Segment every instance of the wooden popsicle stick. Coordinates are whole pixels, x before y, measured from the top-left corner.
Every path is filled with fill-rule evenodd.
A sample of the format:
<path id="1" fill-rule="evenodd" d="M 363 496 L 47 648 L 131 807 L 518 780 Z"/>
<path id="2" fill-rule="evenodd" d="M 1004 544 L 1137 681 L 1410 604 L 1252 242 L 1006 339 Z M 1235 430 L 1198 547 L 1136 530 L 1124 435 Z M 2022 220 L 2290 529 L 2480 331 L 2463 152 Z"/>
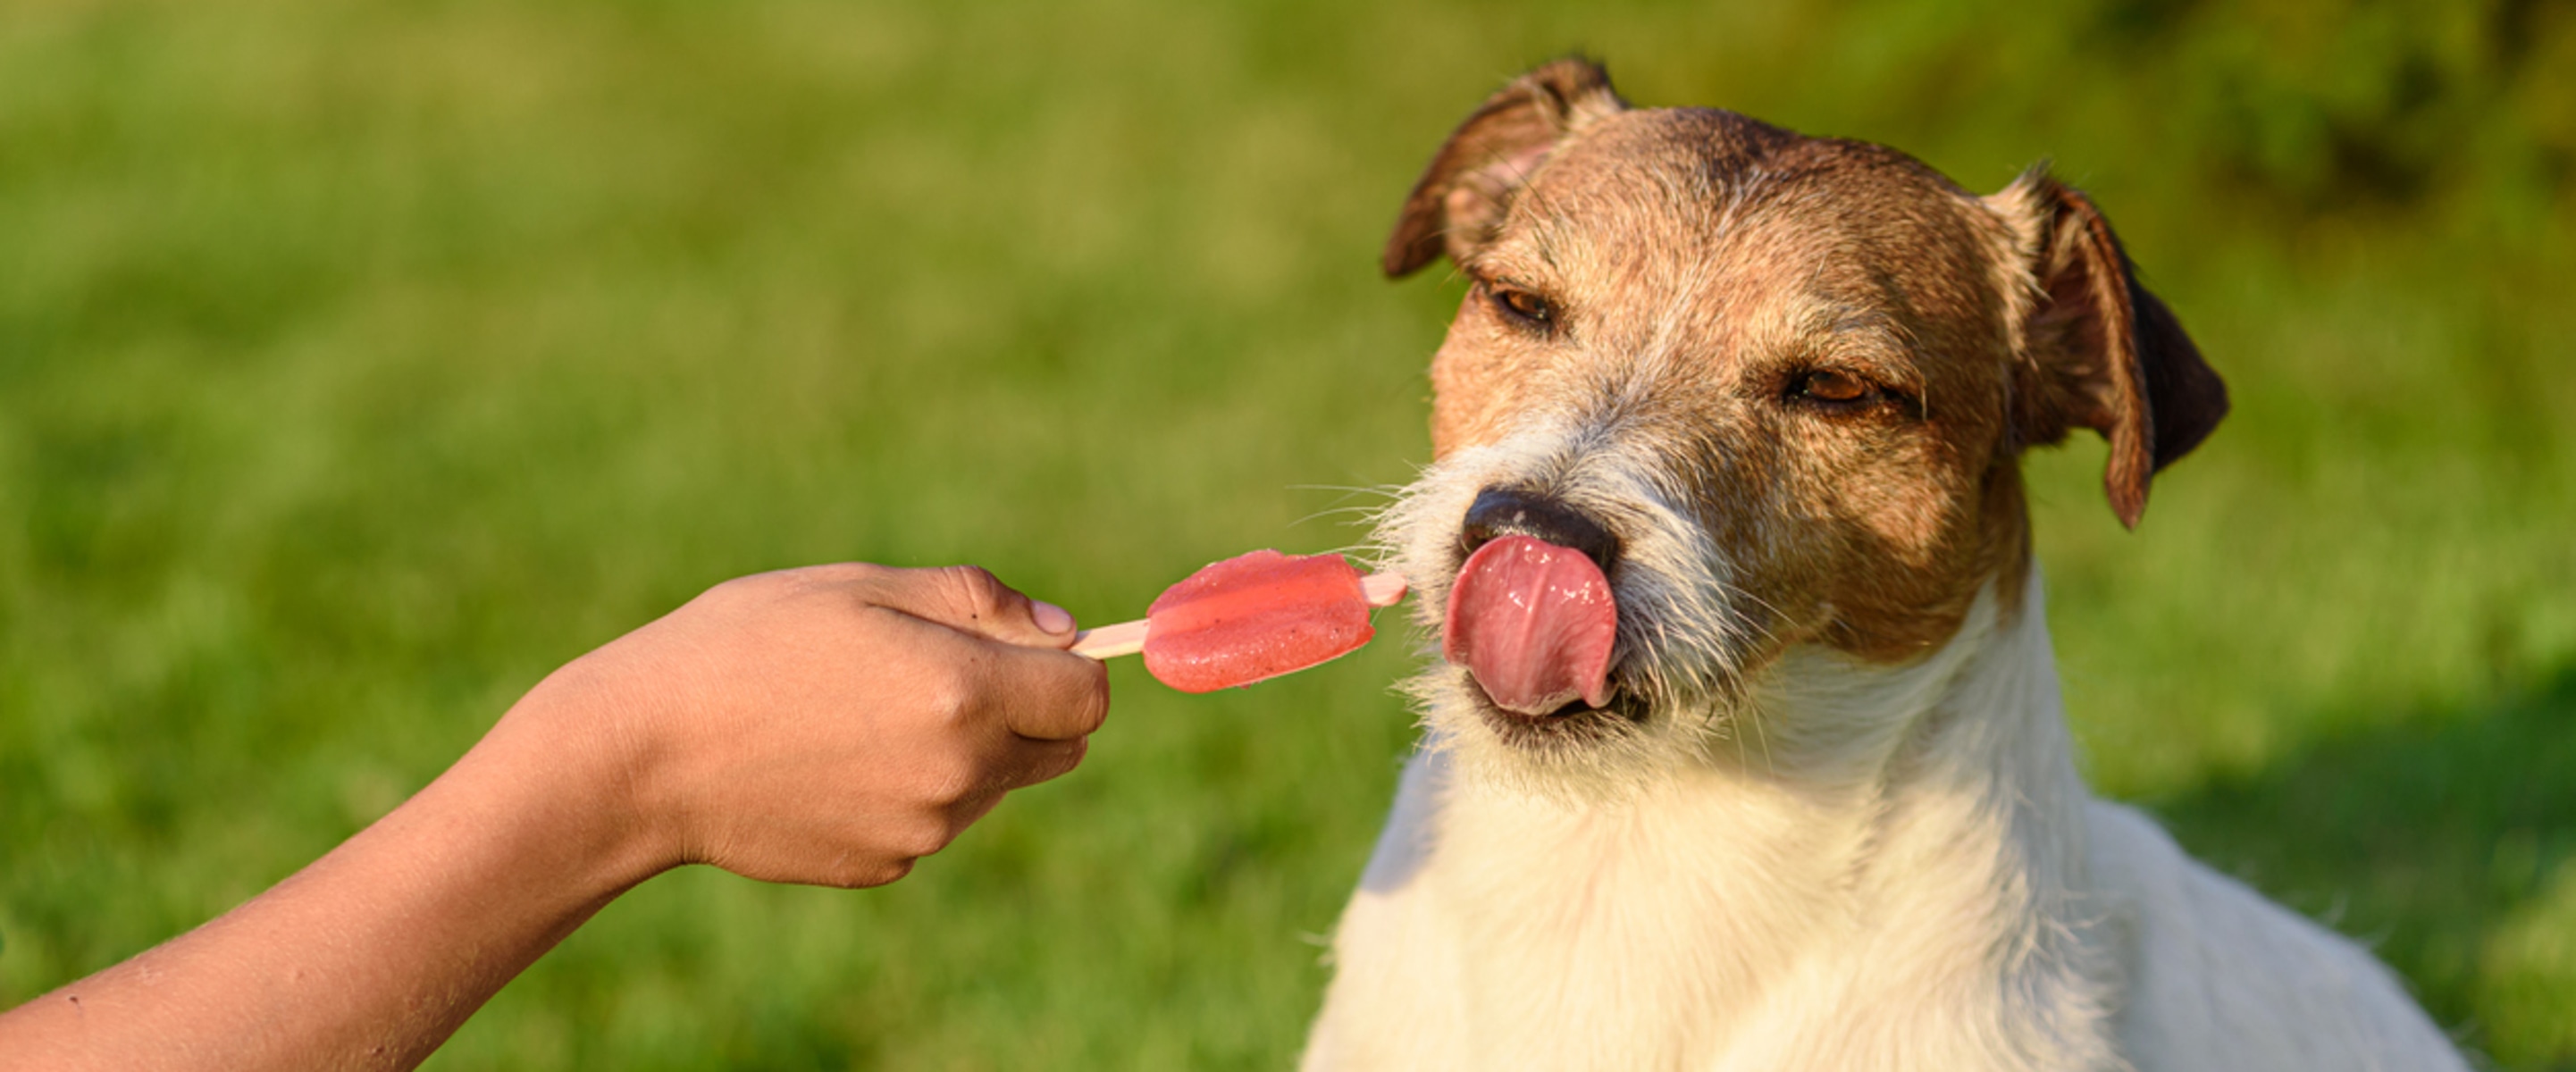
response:
<path id="1" fill-rule="evenodd" d="M 1148 632 L 1149 619 L 1139 619 L 1082 631 L 1077 634 L 1070 652 L 1098 660 L 1140 653 L 1143 649 Z M 1406 593 L 1407 583 L 1403 575 L 1393 572 L 1382 572 L 1362 577 L 1361 586 L 1364 600 L 1372 607 L 1389 606 L 1401 600 Z"/>
<path id="2" fill-rule="evenodd" d="M 1142 651 L 1148 630 L 1148 620 L 1139 619 L 1082 631 L 1077 636 L 1069 651 L 1097 660 L 1136 654 Z"/>

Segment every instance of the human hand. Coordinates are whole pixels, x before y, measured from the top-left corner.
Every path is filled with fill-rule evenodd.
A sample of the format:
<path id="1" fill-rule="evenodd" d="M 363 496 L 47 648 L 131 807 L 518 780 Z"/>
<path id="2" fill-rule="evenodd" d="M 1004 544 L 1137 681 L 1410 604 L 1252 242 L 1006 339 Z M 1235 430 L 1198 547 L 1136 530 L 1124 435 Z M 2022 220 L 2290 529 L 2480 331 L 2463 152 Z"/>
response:
<path id="1" fill-rule="evenodd" d="M 1097 662 L 1068 653 L 1075 625 L 1063 610 L 1031 602 L 977 568 L 910 570 L 840 564 L 727 581 L 661 619 L 570 663 L 533 688 L 466 756 L 415 796 L 288 880 L 189 933 L 0 1016 L 0 1067 L 216 1069 L 406 1067 L 421 1060 L 502 985 L 625 889 L 679 863 L 708 862 L 756 879 L 853 887 L 894 881 L 992 807 L 1006 791 L 1070 771 L 1106 714 L 1106 678 Z"/>
<path id="2" fill-rule="evenodd" d="M 627 815 L 624 838 L 645 873 L 684 863 L 708 863 L 761 880 L 852 887 L 891 883 L 991 809 L 1008 790 L 1057 777 L 1076 766 L 1107 711 L 1107 680 L 1099 663 L 1064 652 L 1075 632 L 1070 614 L 1030 600 L 976 567 L 912 570 L 852 564 L 781 571 L 726 581 L 662 618 L 564 666 L 521 700 L 477 749 L 518 748 L 586 759 L 604 778 L 575 791 L 607 793 Z"/>

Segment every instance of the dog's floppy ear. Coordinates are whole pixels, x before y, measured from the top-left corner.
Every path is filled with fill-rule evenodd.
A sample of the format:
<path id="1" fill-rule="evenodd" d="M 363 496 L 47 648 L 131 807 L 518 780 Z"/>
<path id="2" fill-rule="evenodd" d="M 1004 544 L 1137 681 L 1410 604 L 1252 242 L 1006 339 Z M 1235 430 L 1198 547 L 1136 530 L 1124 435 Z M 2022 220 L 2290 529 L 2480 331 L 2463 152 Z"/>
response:
<path id="1" fill-rule="evenodd" d="M 1454 261 L 1489 240 L 1519 189 L 1561 139 L 1597 119 L 1626 109 L 1601 65 L 1579 58 L 1554 60 L 1523 75 L 1491 97 L 1450 135 L 1411 191 L 1383 254 L 1382 267 L 1390 278 L 1408 275 L 1447 253 Z"/>
<path id="2" fill-rule="evenodd" d="M 2104 484 L 2113 510 L 2132 529 L 2143 513 L 2152 474 L 2188 453 L 2210 433 L 2229 408 L 2226 389 L 2164 303 L 2137 283 L 2133 267 L 2105 219 L 2087 198 L 2035 168 L 1986 201 L 2013 229 L 2034 295 L 2024 327 L 2026 349 L 2017 372 L 2013 419 L 2018 438 L 2026 445 L 2054 444 L 2078 426 L 2097 430 L 2111 444 Z"/>

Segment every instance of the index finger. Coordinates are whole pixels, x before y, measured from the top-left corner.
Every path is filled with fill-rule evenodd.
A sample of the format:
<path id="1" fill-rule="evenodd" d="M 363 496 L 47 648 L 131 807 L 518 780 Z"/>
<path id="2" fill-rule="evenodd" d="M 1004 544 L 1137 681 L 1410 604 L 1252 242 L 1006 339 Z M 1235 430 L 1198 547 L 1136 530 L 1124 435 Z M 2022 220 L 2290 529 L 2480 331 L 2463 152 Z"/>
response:
<path id="1" fill-rule="evenodd" d="M 1105 667 L 1097 661 L 1064 652 L 986 640 L 978 690 L 987 713 L 1014 734 L 1026 739 L 1052 741 L 1078 739 L 1097 731 L 1105 720 L 1110 697 Z"/>

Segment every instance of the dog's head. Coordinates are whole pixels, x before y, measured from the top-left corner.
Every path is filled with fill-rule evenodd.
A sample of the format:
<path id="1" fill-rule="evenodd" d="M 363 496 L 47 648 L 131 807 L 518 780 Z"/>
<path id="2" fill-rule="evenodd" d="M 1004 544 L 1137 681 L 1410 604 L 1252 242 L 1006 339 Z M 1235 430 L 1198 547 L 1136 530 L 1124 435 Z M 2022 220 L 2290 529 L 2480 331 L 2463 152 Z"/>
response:
<path id="1" fill-rule="evenodd" d="M 2226 411 L 2225 391 L 2166 308 L 2140 285 L 2107 223 L 2084 196 L 2034 171 L 1991 197 L 1972 196 L 1913 158 L 1873 144 L 1806 137 L 1720 110 L 1629 108 L 1595 64 L 1567 59 L 1536 69 L 1493 96 L 1453 133 L 1409 196 L 1385 253 L 1384 270 L 1401 277 L 1447 255 L 1473 284 L 1432 366 L 1434 465 L 1386 515 L 1383 534 L 1461 664 L 1439 664 L 1419 683 L 1436 730 L 1489 762 L 1536 771 L 1606 771 L 1707 759 L 1751 682 L 1790 651 L 1812 648 L 1868 664 L 1902 665 L 1944 645 L 1987 584 L 2017 590 L 2028 564 L 2019 452 L 2090 427 L 2111 443 L 2105 489 L 2122 522 L 2137 523 L 2153 472 L 2198 444 Z M 1581 661 L 1586 630 L 1611 637 L 1606 671 L 1552 667 L 1561 689 L 1489 685 L 1510 672 L 1461 653 L 1456 630 L 1481 602 L 1567 599 L 1566 566 L 1488 565 L 1482 594 L 1458 585 L 1470 555 L 1491 540 L 1528 536 L 1596 564 L 1616 608 L 1541 607 L 1495 658 Z"/>

